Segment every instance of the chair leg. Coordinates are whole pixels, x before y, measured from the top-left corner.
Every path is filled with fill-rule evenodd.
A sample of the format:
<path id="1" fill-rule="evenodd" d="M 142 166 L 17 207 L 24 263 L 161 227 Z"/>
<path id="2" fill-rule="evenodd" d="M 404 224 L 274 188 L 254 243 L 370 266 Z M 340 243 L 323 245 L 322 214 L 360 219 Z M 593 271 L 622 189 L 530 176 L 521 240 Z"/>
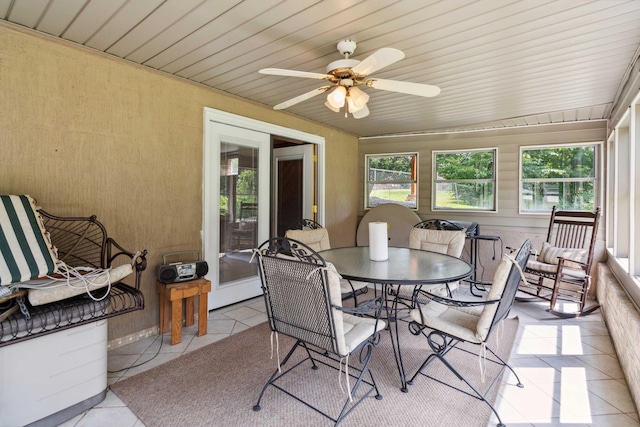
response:
<path id="1" fill-rule="evenodd" d="M 524 385 L 515 371 L 510 365 L 496 354 L 491 348 L 487 347 L 487 349 L 500 363 L 501 364 L 510 370 L 514 376 L 516 378 L 517 382 L 516 386 L 519 388 L 524 388 Z"/>
<path id="2" fill-rule="evenodd" d="M 357 307 L 358 304 L 357 299 L 356 291 L 351 282 L 352 281 L 348 281 L 349 284 L 351 288 L 351 292 L 350 294 L 352 297 L 354 301 L 354 307 Z"/>
<path id="3" fill-rule="evenodd" d="M 502 368 L 498 374 L 490 384 L 485 394 L 480 393 L 475 387 L 446 360 L 445 355 L 457 346 L 461 341 L 447 336 L 438 331 L 432 331 L 427 334 L 423 329 L 422 334 L 426 336 L 433 353 L 429 355 L 425 361 L 407 383 L 412 385 L 419 373 L 424 376 L 463 393 L 469 396 L 482 401 L 487 404 L 498 420 L 497 427 L 505 427 L 495 407 L 487 400 L 485 396 L 495 385 L 505 367 L 507 367 L 515 374 L 512 368 L 503 360 L 487 347 L 491 354 L 497 358 L 497 360 L 489 360 L 502 366 Z M 432 361 L 437 359 L 440 360 L 457 378 L 465 383 L 472 393 L 466 391 L 451 384 L 446 383 L 423 372 L 424 368 L 428 366 Z M 524 387 L 516 373 L 516 378 L 518 382 L 518 387 Z M 473 353 L 460 349 L 469 353 Z"/>
<path id="4" fill-rule="evenodd" d="M 554 282 L 552 294 L 550 301 L 550 310 L 554 310 L 555 306 L 557 302 L 558 296 L 560 289 L 561 284 L 560 279 L 561 273 L 558 273 L 555 278 Z"/>
<path id="5" fill-rule="evenodd" d="M 375 389 L 375 398 L 380 401 L 383 397 L 380 393 L 372 373 L 369 367 L 373 351 L 372 352 L 374 346 L 372 342 L 367 341 L 360 351 L 362 361 L 363 365 L 360 371 L 360 374 L 351 390 L 351 396 L 355 395 L 362 383 L 369 384 L 372 388 L 367 393 L 354 404 L 351 406 L 352 402 L 348 397 L 339 415 L 336 419 L 336 426 L 354 409 L 362 402 L 364 398 L 370 394 Z M 365 374 L 368 374 L 369 378 L 369 382 L 364 381 Z"/>
<path id="6" fill-rule="evenodd" d="M 276 380 L 307 359 L 305 359 L 294 366 L 288 369 L 283 373 L 281 367 L 285 366 L 288 361 L 298 347 L 303 345 L 303 341 L 298 340 L 292 347 L 287 354 L 281 363 L 279 367 L 275 369 L 275 370 L 263 388 L 256 403 L 253 408 L 254 411 L 258 411 L 261 409 L 260 402 L 265 392 L 269 385 L 273 385 L 274 381 Z M 312 360 L 313 365 L 312 369 L 317 369 L 317 365 L 309 353 L 307 358 Z M 309 352 L 308 348 L 305 347 L 308 354 Z"/>
<path id="7" fill-rule="evenodd" d="M 543 281 L 546 280 L 542 277 L 538 277 L 534 278 L 528 277 L 526 282 L 531 286 L 536 288 L 535 293 L 528 289 L 522 290 L 519 288 L 524 294 L 530 295 L 529 297 L 521 296 L 516 296 L 515 300 L 519 302 L 535 302 L 541 299 L 549 300 L 542 295 L 541 296 L 541 291 L 544 287 L 543 286 Z"/>
<path id="8" fill-rule="evenodd" d="M 310 349 L 303 341 L 298 340 L 287 354 L 280 365 L 280 369 L 276 369 L 263 388 L 258 398 L 257 402 L 253 407 L 254 412 L 261 409 L 260 402 L 266 390 L 270 385 L 280 390 L 296 400 L 319 413 L 334 422 L 336 426 L 354 409 L 367 397 L 374 391 L 376 400 L 381 400 L 382 398 L 372 373 L 369 367 L 376 340 L 372 339 L 363 343 L 360 348 L 360 355 L 359 359 L 362 364 L 361 368 L 350 367 L 350 370 L 359 372 L 359 375 L 349 374 L 349 376 L 356 379 L 356 382 L 351 389 L 351 396 L 355 395 L 358 390 L 363 383 L 371 388 L 359 398 L 355 403 L 347 397 L 339 415 L 335 418 L 317 408 L 310 403 L 294 395 L 290 392 L 276 384 L 276 381 L 306 361 L 311 360 L 313 370 L 319 369 L 316 362 L 320 363 L 330 368 L 338 370 L 338 368 L 331 364 L 320 359 L 315 359 L 311 353 L 315 353 L 326 357 L 334 362 L 339 362 L 334 358 L 330 357 L 327 353 L 321 353 L 314 349 Z M 286 370 L 282 370 L 293 354 L 298 347 L 304 348 L 308 356 Z M 368 375 L 367 379 L 364 378 Z"/>
<path id="9" fill-rule="evenodd" d="M 600 307 L 600 304 L 595 304 L 585 309 L 586 302 L 590 285 L 590 276 L 587 276 L 585 280 L 582 284 L 575 284 L 575 286 L 581 286 L 581 289 L 575 291 L 575 293 L 579 293 L 579 298 L 577 298 L 579 305 L 578 311 L 574 312 L 564 312 L 555 310 L 555 307 L 559 298 L 562 283 L 560 275 L 558 275 L 554 283 L 553 292 L 548 312 L 561 318 L 574 318 L 589 315 Z"/>

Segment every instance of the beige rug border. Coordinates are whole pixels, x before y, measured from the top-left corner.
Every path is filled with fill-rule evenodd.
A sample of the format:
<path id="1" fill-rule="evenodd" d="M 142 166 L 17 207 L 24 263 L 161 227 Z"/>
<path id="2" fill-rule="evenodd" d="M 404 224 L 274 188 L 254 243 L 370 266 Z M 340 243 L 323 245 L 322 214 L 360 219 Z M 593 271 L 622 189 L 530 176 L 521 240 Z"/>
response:
<path id="1" fill-rule="evenodd" d="M 333 425 L 330 421 L 272 387 L 264 395 L 261 411 L 255 413 L 252 409 L 262 387 L 275 368 L 275 361 L 270 359 L 270 333 L 267 323 L 263 323 L 186 354 L 147 371 L 114 383 L 110 388 L 147 427 L 184 425 L 197 426 L 300 426 Z M 383 330 L 381 343 L 374 351 L 372 369 L 383 398 L 379 401 L 370 396 L 342 422 L 340 426 L 388 425 L 451 426 L 485 427 L 492 414 L 487 404 L 423 377 L 418 377 L 407 393 L 400 392 L 398 375 L 389 342 L 389 333 Z M 427 355 L 428 345 L 425 338 L 412 336 L 407 332 L 401 332 L 402 346 L 408 374 L 412 374 Z M 504 328 L 496 328 L 490 342 L 491 348 L 507 361 L 516 336 L 519 322 L 518 317 L 504 320 Z M 317 399 L 329 409 L 341 398 L 336 374 L 321 384 L 326 388 Z M 454 350 L 462 359 L 458 360 L 470 378 L 479 378 L 477 358 Z M 448 382 L 456 379 L 436 360 L 428 369 Z M 289 337 L 280 336 L 280 354 L 283 358 L 293 342 Z M 488 401 L 495 402 L 500 382 L 488 393 Z M 307 387 L 309 382 L 291 378 L 295 387 Z M 489 365 L 488 378 L 497 371 Z"/>

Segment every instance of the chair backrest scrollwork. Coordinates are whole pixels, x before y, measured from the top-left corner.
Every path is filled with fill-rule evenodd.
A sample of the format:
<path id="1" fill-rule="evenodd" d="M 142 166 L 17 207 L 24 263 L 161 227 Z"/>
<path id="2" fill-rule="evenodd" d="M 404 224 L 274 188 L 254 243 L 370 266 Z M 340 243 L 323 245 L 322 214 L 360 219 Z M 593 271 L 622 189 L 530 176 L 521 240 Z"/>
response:
<path id="1" fill-rule="evenodd" d="M 343 356 L 345 352 L 343 318 L 338 308 L 342 307 L 339 277 L 331 265 L 327 265 L 321 256 L 307 245 L 293 239 L 276 237 L 269 240 L 261 245 L 257 252 L 260 274 L 270 328 L 275 331 L 312 344 L 330 352 Z"/>

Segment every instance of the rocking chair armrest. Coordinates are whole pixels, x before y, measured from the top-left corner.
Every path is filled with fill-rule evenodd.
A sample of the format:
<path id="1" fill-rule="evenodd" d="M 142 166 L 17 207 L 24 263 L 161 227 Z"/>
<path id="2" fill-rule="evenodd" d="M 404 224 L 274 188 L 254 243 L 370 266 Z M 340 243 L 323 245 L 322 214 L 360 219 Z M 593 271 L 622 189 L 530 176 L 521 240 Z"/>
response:
<path id="1" fill-rule="evenodd" d="M 557 268 L 556 273 L 558 277 L 562 277 L 567 276 L 566 271 L 568 270 L 583 271 L 588 278 L 589 274 L 589 265 L 585 262 L 573 260 L 569 258 L 558 257 L 558 264 Z M 570 263 L 570 266 L 565 265 L 565 262 Z M 580 268 L 572 267 L 571 265 L 575 265 Z"/>
<path id="2" fill-rule="evenodd" d="M 416 289 L 414 296 L 414 302 L 418 303 L 417 299 L 418 295 L 421 295 L 436 302 L 449 306 L 456 307 L 464 307 L 483 306 L 497 303 L 501 300 L 466 301 L 443 297 L 433 294 L 432 294 L 427 291 Z"/>
<path id="3" fill-rule="evenodd" d="M 565 262 L 566 261 L 579 265 L 584 269 L 586 269 L 588 265 L 587 263 L 569 258 L 562 257 L 558 257 L 558 265 L 561 269 Z"/>

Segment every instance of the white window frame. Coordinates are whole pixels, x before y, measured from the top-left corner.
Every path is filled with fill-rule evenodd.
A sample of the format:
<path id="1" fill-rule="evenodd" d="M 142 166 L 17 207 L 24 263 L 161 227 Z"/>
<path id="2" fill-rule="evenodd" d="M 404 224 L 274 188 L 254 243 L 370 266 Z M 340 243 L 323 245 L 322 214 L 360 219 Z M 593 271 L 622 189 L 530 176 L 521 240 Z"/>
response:
<path id="1" fill-rule="evenodd" d="M 488 148 L 466 149 L 444 150 L 436 150 L 432 151 L 432 194 L 431 209 L 434 211 L 447 212 L 481 212 L 496 213 L 498 210 L 498 147 L 490 147 Z M 455 180 L 457 182 L 462 181 L 468 183 L 478 183 L 493 182 L 493 209 L 477 208 L 458 208 L 436 207 L 437 195 L 437 184 L 443 182 L 452 182 L 449 180 L 437 180 L 437 163 L 436 158 L 438 154 L 467 153 L 471 152 L 493 152 L 493 180 L 483 179 Z"/>
<path id="2" fill-rule="evenodd" d="M 594 206 L 599 206 L 602 192 L 601 183 L 602 166 L 601 164 L 603 145 L 603 141 L 591 141 L 589 142 L 563 144 L 550 144 L 540 145 L 520 146 L 518 159 L 519 167 L 518 171 L 519 175 L 518 182 L 518 202 L 519 214 L 526 215 L 548 215 L 551 210 L 529 210 L 523 208 L 523 184 L 525 181 L 523 178 L 523 155 L 524 151 L 564 148 L 573 148 L 593 146 L 595 150 L 594 168 L 595 174 L 594 178 L 565 178 L 539 179 L 536 181 L 543 182 L 547 181 L 558 182 L 570 182 L 583 181 L 588 182 L 593 181 L 594 195 Z"/>
<path id="3" fill-rule="evenodd" d="M 370 206 L 369 199 L 369 188 L 370 184 L 369 177 L 370 166 L 369 158 L 389 157 L 410 156 L 415 156 L 415 174 L 416 178 L 415 180 L 401 181 L 384 181 L 391 184 L 411 184 L 415 185 L 415 208 L 407 208 L 417 212 L 419 205 L 419 152 L 399 152 L 397 153 L 373 153 L 365 155 L 364 174 L 365 172 L 364 185 L 364 209 L 368 210 L 372 209 L 376 206 Z M 388 202 L 392 204 L 395 202 Z M 399 202 L 394 204 L 400 204 Z"/>
<path id="4" fill-rule="evenodd" d="M 640 228 L 640 198 L 637 193 L 640 188 L 640 151 L 636 147 L 640 142 L 640 92 L 638 92 L 626 111 L 614 126 L 608 141 L 608 171 L 607 192 L 606 239 L 607 263 L 618 280 L 638 309 L 640 309 L 640 241 L 634 237 Z"/>

